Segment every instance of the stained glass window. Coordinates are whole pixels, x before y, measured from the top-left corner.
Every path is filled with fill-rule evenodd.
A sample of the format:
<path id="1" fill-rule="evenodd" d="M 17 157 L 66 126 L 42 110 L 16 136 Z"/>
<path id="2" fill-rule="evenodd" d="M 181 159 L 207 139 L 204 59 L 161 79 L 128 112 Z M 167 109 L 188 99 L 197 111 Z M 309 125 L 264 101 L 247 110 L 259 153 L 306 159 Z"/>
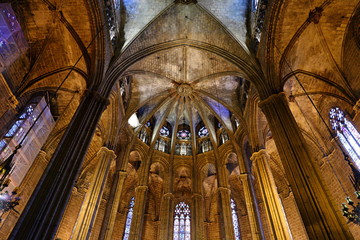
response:
<path id="1" fill-rule="evenodd" d="M 132 197 L 130 201 L 129 210 L 127 214 L 126 223 L 124 233 L 123 240 L 128 240 L 129 238 L 130 230 L 133 214 L 134 201 L 134 197 Z"/>
<path id="2" fill-rule="evenodd" d="M 175 209 L 174 224 L 174 235 L 173 240 L 190 240 L 191 238 L 190 225 L 190 210 L 189 205 L 183 202 L 181 202 L 176 205 Z"/>
<path id="3" fill-rule="evenodd" d="M 350 156 L 359 169 L 360 167 L 360 135 L 351 122 L 347 120 L 344 112 L 337 107 L 331 109 L 329 114 L 330 116 L 330 120 L 333 130 L 335 130 L 340 141 Z"/>
<path id="4" fill-rule="evenodd" d="M 21 183 L 47 138 L 55 124 L 55 122 L 51 114 L 49 105 L 47 103 L 45 97 L 33 99 L 17 117 L 12 126 L 7 131 L 2 139 L 0 137 L 0 161 L 5 159 L 13 152 L 15 147 L 21 143 L 22 147 L 17 151 L 20 152 L 14 156 L 14 167 L 11 176 L 12 181 L 8 187 L 11 190 L 17 185 Z M 38 119 L 35 123 L 34 119 Z"/>
<path id="5" fill-rule="evenodd" d="M 204 126 L 201 128 L 200 129 L 198 133 L 199 137 L 205 137 L 209 135 L 207 128 Z"/>
<path id="6" fill-rule="evenodd" d="M 190 138 L 190 132 L 188 130 L 184 129 L 181 130 L 177 132 L 177 137 L 180 139 L 185 140 L 189 140 Z"/>
<path id="7" fill-rule="evenodd" d="M 232 214 L 232 219 L 234 232 L 235 240 L 240 240 L 240 236 L 239 225 L 238 217 L 236 211 L 236 205 L 233 199 L 232 198 L 230 203 Z"/>
<path id="8" fill-rule="evenodd" d="M 169 131 L 167 127 L 163 126 L 160 130 L 160 136 L 167 137 L 169 136 Z"/>

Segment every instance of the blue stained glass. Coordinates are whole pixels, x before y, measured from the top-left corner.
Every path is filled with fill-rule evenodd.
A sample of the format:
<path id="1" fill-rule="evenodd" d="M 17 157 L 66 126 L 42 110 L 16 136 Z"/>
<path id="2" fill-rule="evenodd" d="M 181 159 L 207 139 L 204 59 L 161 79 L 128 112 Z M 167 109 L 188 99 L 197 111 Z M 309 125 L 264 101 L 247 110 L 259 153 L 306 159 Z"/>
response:
<path id="1" fill-rule="evenodd" d="M 190 218 L 190 210 L 189 206 L 185 203 L 183 202 L 178 203 L 175 208 L 174 225 L 174 231 L 173 240 L 190 240 L 191 238 L 190 223 L 191 225 Z"/>
<path id="2" fill-rule="evenodd" d="M 6 134 L 5 137 L 13 137 L 18 130 L 21 126 L 23 124 L 24 120 L 18 120 L 18 122 L 17 120 Z"/>
<path id="3" fill-rule="evenodd" d="M 234 230 L 235 240 L 240 240 L 240 236 L 239 225 L 238 217 L 236 211 L 236 205 L 233 199 L 231 199 L 230 206 L 231 206 L 232 216 L 233 228 Z"/>
<path id="4" fill-rule="evenodd" d="M 169 131 L 167 127 L 163 126 L 160 130 L 160 136 L 167 137 L 169 136 Z"/>
<path id="5" fill-rule="evenodd" d="M 0 143 L 0 152 L 7 144 L 5 140 L 1 140 Z"/>
<path id="6" fill-rule="evenodd" d="M 354 161 L 358 168 L 360 168 L 360 135 L 351 122 L 346 119 L 346 114 L 337 107 L 330 109 L 329 115 L 331 126 L 335 130 L 340 141 L 353 161 Z"/>
<path id="7" fill-rule="evenodd" d="M 134 197 L 132 197 L 130 201 L 129 209 L 126 220 L 126 224 L 124 233 L 123 240 L 128 240 L 129 238 L 131 225 L 133 214 L 134 201 Z"/>

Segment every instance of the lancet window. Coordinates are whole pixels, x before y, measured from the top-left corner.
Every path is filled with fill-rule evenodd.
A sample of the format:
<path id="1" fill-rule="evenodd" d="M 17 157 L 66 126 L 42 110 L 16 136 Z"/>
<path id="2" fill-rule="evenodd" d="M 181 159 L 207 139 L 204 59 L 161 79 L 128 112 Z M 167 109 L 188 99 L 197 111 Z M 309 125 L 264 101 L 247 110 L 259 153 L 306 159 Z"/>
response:
<path id="1" fill-rule="evenodd" d="M 129 210 L 127 214 L 126 222 L 123 238 L 123 240 L 128 240 L 129 238 L 130 231 L 131 225 L 133 214 L 133 209 L 135 200 L 133 196 L 130 201 L 129 208 Z"/>
<path id="2" fill-rule="evenodd" d="M 174 220 L 174 231 L 173 240 L 190 240 L 191 238 L 190 225 L 190 207 L 185 202 L 181 202 L 176 205 L 175 209 Z"/>
<path id="3" fill-rule="evenodd" d="M 236 205 L 233 199 L 231 199 L 230 206 L 231 206 L 232 218 L 234 232 L 235 240 L 240 240 L 240 233 L 238 217 L 236 211 Z"/>
<path id="4" fill-rule="evenodd" d="M 330 114 L 330 120 L 333 130 L 335 130 L 340 141 L 353 161 L 354 161 L 358 168 L 360 168 L 360 135 L 353 125 L 346 117 L 344 112 L 338 107 L 335 107 L 330 110 L 329 116 Z"/>

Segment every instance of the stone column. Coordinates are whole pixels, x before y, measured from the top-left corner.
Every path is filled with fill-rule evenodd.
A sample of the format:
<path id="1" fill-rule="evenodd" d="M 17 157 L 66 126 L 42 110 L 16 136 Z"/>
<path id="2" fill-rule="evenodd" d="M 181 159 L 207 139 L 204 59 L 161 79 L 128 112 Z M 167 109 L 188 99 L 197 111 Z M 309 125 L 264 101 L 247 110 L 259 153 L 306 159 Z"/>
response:
<path id="1" fill-rule="evenodd" d="M 109 203 L 108 204 L 107 209 L 100 234 L 100 239 L 111 240 L 117 215 L 119 205 L 122 192 L 125 180 L 127 176 L 127 173 L 123 171 L 117 171 L 114 180 L 112 190 L 113 197 Z"/>
<path id="2" fill-rule="evenodd" d="M 222 222 L 221 221 L 222 235 L 222 239 L 227 239 L 231 240 L 235 238 L 232 220 L 232 216 L 230 202 L 230 191 L 228 188 L 224 187 L 218 187 L 219 199 L 219 204 L 221 207 L 220 212 L 221 210 L 220 215 Z"/>
<path id="3" fill-rule="evenodd" d="M 204 238 L 204 231 L 203 226 L 204 220 L 204 216 L 203 211 L 204 213 L 203 199 L 202 195 L 198 193 L 194 193 L 192 196 L 192 200 L 191 217 L 191 221 L 195 223 L 193 224 L 194 228 L 190 231 L 195 233 L 194 234 L 194 239 L 199 240 L 205 239 Z"/>
<path id="4" fill-rule="evenodd" d="M 61 140 L 46 169 L 31 197 L 25 209 L 8 239 L 31 239 L 44 240 L 53 239 L 69 199 L 70 194 L 78 175 L 79 171 L 95 130 L 97 124 L 104 109 L 106 108 L 108 101 L 97 93 L 89 91 L 83 98 L 78 108 Z"/>
<path id="5" fill-rule="evenodd" d="M 122 141 L 119 142 L 116 151 L 117 156 L 116 163 L 116 172 L 112 183 L 110 195 L 108 200 L 104 217 L 100 233 L 100 239 L 111 240 L 118 211 L 118 209 L 123 188 L 127 176 L 126 167 L 128 162 L 128 158 L 131 145 L 128 140 L 130 140 L 124 135 L 122 135 L 121 138 Z"/>
<path id="6" fill-rule="evenodd" d="M 230 191 L 228 187 L 228 183 L 226 175 L 226 170 L 225 166 L 222 162 L 220 157 L 216 149 L 215 148 L 216 168 L 217 178 L 218 184 L 218 188 L 220 212 L 221 225 L 222 233 L 221 231 L 222 237 L 222 239 L 234 239 L 234 232 L 232 222 L 232 216 L 230 202 Z"/>
<path id="7" fill-rule="evenodd" d="M 280 200 L 272 173 L 268 161 L 269 161 L 269 157 L 265 150 L 263 149 L 258 152 L 253 153 L 251 159 L 253 162 L 253 169 L 257 176 L 257 179 L 260 185 L 260 189 L 265 205 L 266 213 L 270 222 L 270 225 L 272 233 L 272 238 L 277 239 L 283 239 L 285 240 L 292 239 L 287 222 L 285 218 L 285 214 Z"/>
<path id="8" fill-rule="evenodd" d="M 147 157 L 140 168 L 139 181 L 139 186 L 135 188 L 135 203 L 133 211 L 133 216 L 132 220 L 130 233 L 129 240 L 142 240 L 142 235 L 144 216 L 146 204 L 148 188 L 148 182 L 152 156 L 154 150 L 152 145 Z"/>
<path id="9" fill-rule="evenodd" d="M 251 231 L 252 239 L 256 240 L 260 239 L 264 239 L 264 237 L 257 220 L 261 216 L 256 216 L 256 210 L 255 212 L 256 206 L 253 204 L 257 204 L 257 200 L 252 198 L 257 196 L 254 195 L 256 194 L 252 194 L 252 190 L 250 186 L 249 178 L 253 176 L 246 174 L 242 174 L 238 176 L 239 180 L 242 182 L 245 200 L 246 207 L 250 226 Z"/>
<path id="10" fill-rule="evenodd" d="M 103 191 L 105 186 L 111 162 L 116 158 L 115 152 L 103 146 L 99 151 L 97 155 L 98 159 L 98 163 L 94 174 L 91 181 L 89 189 L 85 196 L 78 218 L 75 225 L 71 239 L 89 239 L 91 232 L 92 227 L 94 223 L 99 205 L 102 198 Z"/>
<path id="11" fill-rule="evenodd" d="M 146 186 L 139 186 L 135 188 L 135 203 L 133 211 L 133 216 L 132 220 L 131 225 L 129 240 L 141 240 L 142 238 L 142 234 L 143 222 L 145 210 L 148 187 Z"/>
<path id="12" fill-rule="evenodd" d="M 325 185 L 321 181 L 318 168 L 308 149 L 304 138 L 293 116 L 289 107 L 284 93 L 272 95 L 259 104 L 267 119 L 287 176 L 293 192 L 308 234 L 309 239 L 354 239 L 349 230 L 344 219 L 340 216 L 340 212 L 337 213 L 325 189 Z"/>
<path id="13" fill-rule="evenodd" d="M 174 197 L 172 193 L 167 193 L 163 195 L 161 204 L 160 217 L 160 229 L 158 238 L 159 240 L 166 239 L 171 239 L 173 233 L 172 229 L 173 225 L 173 215 L 174 211 L 173 206 L 173 201 Z"/>

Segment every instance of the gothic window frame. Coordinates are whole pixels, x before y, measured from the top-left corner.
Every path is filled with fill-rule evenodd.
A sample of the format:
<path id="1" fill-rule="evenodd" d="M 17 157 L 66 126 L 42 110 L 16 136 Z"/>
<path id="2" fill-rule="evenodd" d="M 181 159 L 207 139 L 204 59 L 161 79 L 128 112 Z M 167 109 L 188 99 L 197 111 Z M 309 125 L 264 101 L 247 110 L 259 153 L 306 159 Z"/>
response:
<path id="1" fill-rule="evenodd" d="M 191 214 L 190 205 L 188 204 L 184 201 L 179 201 L 175 206 L 174 213 L 174 217 L 173 222 L 174 220 L 173 235 L 173 240 L 191 240 Z"/>
<path id="2" fill-rule="evenodd" d="M 240 230 L 239 219 L 236 211 L 237 209 L 236 204 L 233 198 L 230 198 L 230 203 L 232 219 L 233 227 L 234 234 L 235 240 L 239 240 L 241 239 L 240 234 Z"/>
<path id="3" fill-rule="evenodd" d="M 128 207 L 129 209 L 126 216 L 125 226 L 123 234 L 123 236 L 122 240 L 128 240 L 130 235 L 131 226 L 133 214 L 133 210 L 135 202 L 135 198 L 133 196 L 130 200 L 129 207 Z"/>
<path id="4" fill-rule="evenodd" d="M 356 166 L 360 169 L 360 133 L 352 123 L 351 121 L 347 119 L 345 111 L 341 110 L 341 108 L 337 107 L 332 107 L 329 112 L 329 117 L 332 129 L 336 132 L 336 134 L 340 141 L 342 146 L 349 155 L 351 159 L 355 162 Z"/>
<path id="5" fill-rule="evenodd" d="M 169 137 L 170 133 L 169 129 L 165 126 L 163 126 L 159 131 L 161 137 Z"/>
<path id="6" fill-rule="evenodd" d="M 200 128 L 198 132 L 198 135 L 200 138 L 209 136 L 209 132 L 207 128 L 205 127 L 207 126 L 204 126 Z"/>

